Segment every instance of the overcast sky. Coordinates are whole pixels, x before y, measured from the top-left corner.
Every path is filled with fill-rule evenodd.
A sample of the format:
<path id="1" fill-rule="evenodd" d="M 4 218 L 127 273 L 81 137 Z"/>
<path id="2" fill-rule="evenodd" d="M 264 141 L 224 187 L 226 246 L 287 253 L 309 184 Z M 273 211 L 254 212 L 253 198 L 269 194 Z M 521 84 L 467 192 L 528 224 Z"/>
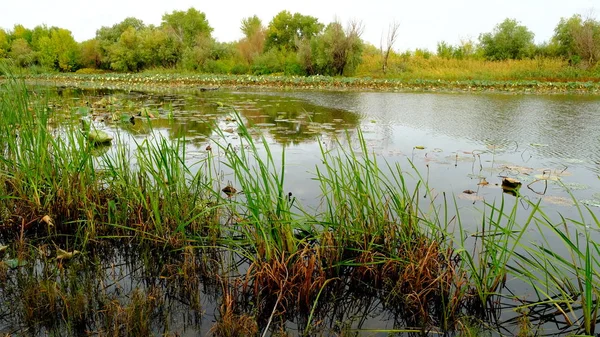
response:
<path id="1" fill-rule="evenodd" d="M 70 29 L 77 41 L 93 38 L 97 29 L 103 26 L 111 26 L 130 16 L 143 20 L 145 24 L 160 24 L 162 15 L 173 10 L 186 10 L 191 6 L 205 13 L 210 24 L 214 29 L 213 36 L 221 42 L 235 41 L 241 37 L 239 26 L 242 18 L 257 14 L 265 25 L 281 10 L 287 10 L 317 17 L 323 23 L 328 23 L 336 19 L 345 22 L 351 19 L 360 19 L 366 27 L 362 38 L 378 47 L 382 34 L 394 20 L 400 23 L 399 37 L 394 49 L 399 50 L 426 48 L 434 51 L 438 41 L 446 41 L 456 45 L 461 39 L 477 39 L 480 33 L 491 31 L 496 24 L 507 18 L 517 19 L 535 33 L 536 43 L 546 41 L 552 36 L 554 28 L 561 17 L 569 17 L 575 14 L 591 15 L 597 19 L 600 11 L 600 0 L 397 0 L 305 0 L 287 1 L 265 0 L 211 0 L 207 1 L 177 0 L 135 0 L 2 0 L 0 7 L 0 28 L 9 29 L 18 23 L 30 28 L 42 24 Z"/>

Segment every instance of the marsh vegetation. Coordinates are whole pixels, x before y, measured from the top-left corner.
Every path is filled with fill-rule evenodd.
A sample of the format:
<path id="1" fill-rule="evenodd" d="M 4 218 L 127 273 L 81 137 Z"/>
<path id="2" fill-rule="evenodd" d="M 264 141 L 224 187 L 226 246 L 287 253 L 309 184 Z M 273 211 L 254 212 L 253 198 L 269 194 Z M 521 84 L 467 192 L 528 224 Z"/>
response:
<path id="1" fill-rule="evenodd" d="M 600 227 L 593 196 L 576 191 L 581 182 L 564 179 L 572 171 L 596 178 L 586 167 L 552 167 L 547 171 L 501 162 L 506 158 L 527 158 L 534 150 L 562 151 L 543 144 L 490 143 L 485 151 L 448 152 L 423 143 L 411 143 L 400 161 L 376 149 L 369 126 L 387 125 L 380 120 L 366 120 L 342 108 L 350 98 L 318 104 L 284 93 L 221 92 L 203 91 L 180 96 L 172 91 L 159 93 L 31 87 L 14 78 L 7 78 L 0 92 L 0 270 L 1 332 L 11 335 L 79 335 L 122 336 L 211 334 L 216 336 L 279 335 L 445 334 L 449 335 L 514 334 L 595 334 L 600 286 L 598 234 Z M 434 168 L 467 167 L 472 193 L 442 190 Z M 501 193 L 499 176 L 510 176 L 525 183 L 512 194 Z M 90 142 L 90 131 L 104 131 L 113 139 L 106 146 Z M 562 216 L 549 210 L 563 202 Z M 308 152 L 298 156 L 297 148 L 310 145 Z M 89 125 L 89 131 L 82 130 L 81 119 Z M 553 192 L 543 196 L 543 184 Z"/>

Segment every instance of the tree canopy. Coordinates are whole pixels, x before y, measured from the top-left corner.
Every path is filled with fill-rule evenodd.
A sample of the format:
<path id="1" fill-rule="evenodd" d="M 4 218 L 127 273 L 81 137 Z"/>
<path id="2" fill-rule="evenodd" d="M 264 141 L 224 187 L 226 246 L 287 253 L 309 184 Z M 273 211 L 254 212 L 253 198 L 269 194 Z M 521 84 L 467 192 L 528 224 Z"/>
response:
<path id="1" fill-rule="evenodd" d="M 562 18 L 554 30 L 555 33 L 552 39 L 552 43 L 556 44 L 557 53 L 571 62 L 577 64 L 583 61 L 588 65 L 595 65 L 600 59 L 600 22 L 590 18 L 584 19 L 579 15 L 574 15 L 568 19 Z"/>
<path id="2" fill-rule="evenodd" d="M 199 36 L 210 37 L 213 30 L 206 18 L 205 13 L 199 11 L 194 8 L 191 8 L 186 11 L 174 11 L 170 14 L 164 14 L 162 18 L 162 26 L 168 29 L 169 33 L 177 37 L 178 41 L 191 48 L 194 44 Z"/>
<path id="3" fill-rule="evenodd" d="M 535 46 L 533 41 L 534 34 L 514 19 L 507 19 L 496 26 L 492 32 L 481 34 L 479 39 L 484 56 L 490 60 L 522 59 L 531 55 Z"/>
<path id="4" fill-rule="evenodd" d="M 297 41 L 304 39 L 309 39 L 316 37 L 322 30 L 324 25 L 318 22 L 317 18 L 311 16 L 307 16 L 297 13 L 292 14 L 288 11 L 284 10 L 276 15 L 268 25 L 266 40 L 266 49 L 276 48 L 282 50 L 297 51 Z"/>
<path id="5" fill-rule="evenodd" d="M 550 41 L 534 45 L 534 33 L 514 19 L 507 19 L 496 25 L 492 31 L 480 35 L 478 40 L 462 40 L 456 45 L 440 41 L 435 54 L 425 48 L 399 53 L 391 49 L 397 38 L 403 38 L 398 33 L 399 22 L 391 24 L 384 49 L 383 34 L 380 49 L 361 40 L 363 25 L 354 20 L 345 26 L 337 20 L 325 25 L 315 17 L 285 10 L 276 14 L 267 25 L 256 14 L 243 18 L 239 24 L 242 37 L 232 42 L 220 42 L 212 37 L 213 30 L 204 12 L 192 7 L 186 10 L 177 10 L 164 14 L 160 25 L 147 25 L 139 18 L 129 17 L 111 26 L 99 27 L 94 38 L 78 43 L 68 29 L 39 25 L 31 29 L 18 24 L 7 30 L 0 28 L 0 59 L 10 59 L 15 64 L 22 67 L 36 66 L 51 71 L 76 71 L 82 67 L 109 71 L 134 72 L 155 68 L 171 68 L 189 71 L 238 74 L 264 74 L 281 73 L 291 75 L 320 75 L 345 76 L 366 71 L 385 77 L 388 65 L 397 72 L 406 70 L 410 57 L 421 60 L 438 59 L 474 59 L 496 61 L 515 59 L 552 57 L 568 60 L 568 65 L 586 69 L 596 67 L 600 58 L 600 21 L 576 15 L 561 19 L 554 30 L 554 35 Z"/>

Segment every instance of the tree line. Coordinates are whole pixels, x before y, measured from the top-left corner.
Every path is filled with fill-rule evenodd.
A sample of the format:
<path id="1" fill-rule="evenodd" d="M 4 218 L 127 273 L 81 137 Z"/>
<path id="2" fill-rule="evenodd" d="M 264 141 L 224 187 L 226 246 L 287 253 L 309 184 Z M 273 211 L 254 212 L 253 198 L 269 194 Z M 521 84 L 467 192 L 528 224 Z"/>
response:
<path id="1" fill-rule="evenodd" d="M 355 20 L 345 24 L 335 21 L 325 25 L 315 17 L 283 11 L 274 16 L 266 27 L 258 16 L 245 17 L 239 25 L 244 37 L 235 42 L 218 42 L 212 36 L 213 30 L 203 12 L 191 7 L 186 11 L 174 11 L 163 15 L 159 26 L 145 24 L 139 19 L 130 17 L 112 26 L 98 28 L 95 38 L 77 43 L 68 29 L 39 25 L 32 29 L 17 24 L 11 30 L 0 29 L 0 59 L 8 59 L 20 67 L 38 67 L 44 70 L 67 72 L 92 69 L 123 72 L 138 72 L 146 69 L 165 68 L 212 73 L 253 74 L 285 73 L 291 75 L 353 75 L 360 63 L 363 52 L 377 52 L 381 55 L 382 69 L 385 73 L 394 42 L 398 39 L 398 24 L 392 24 L 387 34 L 387 44 L 376 47 L 362 40 L 363 24 Z M 539 45 L 534 44 L 534 33 L 514 19 L 507 19 L 495 27 L 493 31 L 481 34 L 477 41 L 467 40 L 455 45 L 439 41 L 436 52 L 437 57 L 461 59 L 474 58 L 493 61 L 539 57 L 551 57 L 567 59 L 572 66 L 594 67 L 600 58 L 600 21 L 574 14 L 571 18 L 562 18 L 554 30 L 554 34 L 550 41 Z M 419 49 L 406 53 L 429 58 L 434 52 Z"/>

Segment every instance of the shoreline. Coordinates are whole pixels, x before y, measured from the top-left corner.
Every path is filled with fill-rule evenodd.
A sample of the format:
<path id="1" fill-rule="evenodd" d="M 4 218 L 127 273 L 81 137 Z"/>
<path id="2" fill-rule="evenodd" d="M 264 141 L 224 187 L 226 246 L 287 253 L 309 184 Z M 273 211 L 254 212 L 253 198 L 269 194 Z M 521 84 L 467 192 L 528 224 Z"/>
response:
<path id="1" fill-rule="evenodd" d="M 108 73 L 104 74 L 55 74 L 33 75 L 18 75 L 14 77 L 22 79 L 28 84 L 49 85 L 79 88 L 128 90 L 179 89 L 187 90 L 196 89 L 201 91 L 214 90 L 221 88 L 240 90 L 248 88 L 258 89 L 356 91 L 407 92 L 442 92 L 475 93 L 479 92 L 494 93 L 529 94 L 570 94 L 596 96 L 600 96 L 600 82 L 580 82 L 576 81 L 564 82 L 556 82 L 532 80 L 499 81 L 481 80 L 459 80 L 455 81 L 443 80 L 415 79 L 384 79 L 316 76 L 306 77 L 284 76 L 226 75 L 192 74 L 183 74 Z M 0 76 L 0 82 L 6 81 L 6 76 Z"/>

